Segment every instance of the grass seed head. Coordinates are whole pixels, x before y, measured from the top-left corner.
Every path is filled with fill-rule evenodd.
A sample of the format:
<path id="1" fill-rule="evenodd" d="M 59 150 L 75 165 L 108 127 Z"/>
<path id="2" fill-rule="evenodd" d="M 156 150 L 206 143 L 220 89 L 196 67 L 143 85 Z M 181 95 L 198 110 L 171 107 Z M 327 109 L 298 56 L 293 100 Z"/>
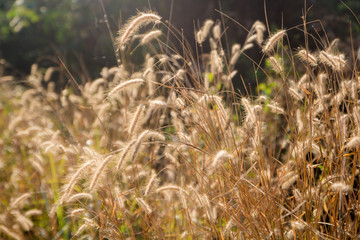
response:
<path id="1" fill-rule="evenodd" d="M 286 32 L 285 30 L 279 30 L 279 31 L 269 37 L 269 38 L 265 43 L 263 47 L 263 52 L 266 53 L 270 53 L 270 51 L 272 51 L 277 43 L 285 36 Z"/>
<path id="2" fill-rule="evenodd" d="M 115 93 L 123 90 L 127 88 L 128 87 L 133 86 L 140 85 L 144 83 L 144 80 L 142 79 L 132 79 L 119 84 L 108 93 L 107 98 L 109 98 Z"/>
<path id="3" fill-rule="evenodd" d="M 155 39 L 157 39 L 162 35 L 162 31 L 160 30 L 156 30 L 152 31 L 144 35 L 144 36 L 141 40 L 141 45 L 145 45 L 147 44 L 151 41 Z"/>
<path id="4" fill-rule="evenodd" d="M 130 37 L 134 35 L 141 27 L 146 25 L 150 23 L 158 23 L 161 21 L 161 17 L 156 14 L 157 13 L 150 12 L 146 13 L 142 12 L 139 12 L 137 16 L 135 16 L 128 21 L 120 31 L 119 29 L 119 35 L 116 40 L 117 51 L 118 50 L 122 49 L 130 39 Z"/>

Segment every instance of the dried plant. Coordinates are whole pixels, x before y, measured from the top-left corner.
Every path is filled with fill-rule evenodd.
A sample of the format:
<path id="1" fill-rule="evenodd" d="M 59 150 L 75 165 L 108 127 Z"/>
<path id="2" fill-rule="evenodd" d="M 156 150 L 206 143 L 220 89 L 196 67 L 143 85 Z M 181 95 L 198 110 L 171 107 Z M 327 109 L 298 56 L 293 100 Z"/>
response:
<path id="1" fill-rule="evenodd" d="M 99 78 L 80 86 L 67 87 L 57 93 L 52 81 L 58 68 L 44 69 L 34 64 L 25 84 L 15 85 L 1 80 L 0 109 L 0 156 L 1 179 L 0 238 L 26 239 L 75 238 L 116 239 L 156 238 L 223 239 L 351 239 L 359 236 L 359 193 L 360 171 L 358 162 L 360 141 L 359 74 L 348 58 L 337 49 L 335 41 L 322 49 L 322 39 L 312 39 L 320 49 L 301 48 L 292 54 L 292 47 L 281 41 L 287 33 L 282 29 L 263 41 L 265 25 L 258 21 L 253 24 L 244 42 L 233 44 L 231 49 L 224 48 L 220 21 L 207 20 L 195 36 L 197 43 L 201 45 L 201 55 L 193 56 L 185 40 L 179 42 L 180 51 L 158 40 L 148 43 L 162 34 L 160 30 L 151 31 L 144 35 L 136 48 L 143 48 L 147 53 L 141 66 L 133 67 L 131 56 L 123 56 L 121 65 L 110 68 L 104 67 Z M 259 96 L 239 94 L 232 84 L 238 73 L 236 66 L 245 51 L 257 45 L 261 47 L 265 60 L 258 65 L 257 71 L 263 71 L 264 81 L 258 88 Z M 120 31 L 115 44 L 120 53 L 125 55 L 131 48 L 130 42 L 141 27 L 162 20 L 156 13 L 148 12 L 132 17 Z"/>
<path id="2" fill-rule="evenodd" d="M 143 26 L 150 23 L 156 23 L 160 22 L 161 19 L 162 18 L 155 13 L 151 12 L 144 13 L 139 11 L 138 15 L 132 18 L 125 24 L 121 30 L 119 30 L 119 35 L 117 39 L 116 40 L 116 45 L 118 50 L 124 47 L 127 42 L 129 41 L 131 36 L 133 35 Z"/>

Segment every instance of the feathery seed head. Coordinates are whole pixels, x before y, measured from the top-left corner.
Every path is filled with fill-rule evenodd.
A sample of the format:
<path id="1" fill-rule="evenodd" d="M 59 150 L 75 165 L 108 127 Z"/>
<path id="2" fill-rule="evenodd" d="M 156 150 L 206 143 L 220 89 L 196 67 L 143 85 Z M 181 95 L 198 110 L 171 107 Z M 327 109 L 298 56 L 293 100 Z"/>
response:
<path id="1" fill-rule="evenodd" d="M 321 51 L 319 55 L 319 58 L 320 62 L 329 67 L 333 70 L 336 71 L 340 71 L 344 69 L 347 63 L 344 55 L 343 54 L 335 55 L 325 51 Z"/>
<path id="2" fill-rule="evenodd" d="M 271 103 L 267 105 L 270 109 L 273 112 L 279 114 L 285 114 L 285 110 L 284 112 L 283 108 L 280 107 L 278 103 L 273 101 L 272 103 L 271 101 Z"/>
<path id="3" fill-rule="evenodd" d="M 202 44 L 205 40 L 209 34 L 211 28 L 214 23 L 214 21 L 209 19 L 207 20 L 206 20 L 202 28 L 197 32 L 196 37 L 196 41 L 200 44 Z"/>
<path id="4" fill-rule="evenodd" d="M 351 186 L 347 185 L 342 182 L 338 182 L 331 184 L 330 189 L 331 190 L 337 193 L 342 192 L 347 193 L 351 191 L 352 190 Z"/>
<path id="5" fill-rule="evenodd" d="M 254 30 L 255 28 L 256 36 L 256 40 L 259 45 L 261 45 L 263 41 L 263 35 L 266 29 L 265 25 L 262 22 L 257 20 L 253 25 Z"/>
<path id="6" fill-rule="evenodd" d="M 24 193 L 26 194 L 23 194 L 12 202 L 10 205 L 11 208 L 16 208 L 17 206 L 22 204 L 23 202 L 24 201 L 32 196 L 28 193 Z"/>
<path id="7" fill-rule="evenodd" d="M 115 93 L 121 91 L 130 86 L 134 86 L 139 85 L 145 82 L 144 81 L 143 79 L 131 79 L 133 80 L 129 80 L 119 84 L 108 93 L 107 98 L 108 98 L 114 94 Z"/>
<path id="8" fill-rule="evenodd" d="M 136 110 L 133 118 L 131 122 L 128 130 L 129 136 L 131 136 L 135 129 L 139 120 L 145 109 L 145 105 L 141 104 L 140 104 Z"/>
<path id="9" fill-rule="evenodd" d="M 150 23 L 158 23 L 161 21 L 161 17 L 154 13 L 150 12 L 147 13 L 139 12 L 138 15 L 130 19 L 127 24 L 125 24 L 123 28 L 119 31 L 119 35 L 116 40 L 117 51 L 118 50 L 122 49 L 130 39 L 130 37 L 136 33 L 141 27 L 146 25 Z"/>
<path id="10" fill-rule="evenodd" d="M 232 158 L 232 155 L 228 153 L 228 152 L 224 150 L 220 150 L 216 155 L 213 160 L 212 165 L 213 168 L 217 168 L 216 167 L 219 161 L 224 159 L 231 158 Z"/>
<path id="11" fill-rule="evenodd" d="M 73 202 L 77 200 L 85 198 L 88 199 L 92 199 L 92 195 L 87 193 L 80 193 L 76 194 L 67 199 L 66 202 L 69 203 Z"/>
<path id="12" fill-rule="evenodd" d="M 112 159 L 113 157 L 114 156 L 110 155 L 104 159 L 101 163 L 96 170 L 96 171 L 91 181 L 90 185 L 89 190 L 92 191 L 94 190 L 96 185 L 103 170 L 109 163 Z"/>
<path id="13" fill-rule="evenodd" d="M 282 66 L 281 59 L 278 59 L 272 56 L 269 57 L 269 58 L 271 65 L 273 69 L 276 73 L 280 73 L 283 72 L 283 68 Z"/>
<path id="14" fill-rule="evenodd" d="M 162 108 L 166 107 L 167 105 L 167 103 L 161 100 L 152 100 L 149 105 L 150 105 L 150 107 L 155 109 Z"/>
<path id="15" fill-rule="evenodd" d="M 360 137 L 358 136 L 354 136 L 356 137 L 351 138 L 345 146 L 345 148 L 352 149 L 356 147 L 360 146 Z"/>
<path id="16" fill-rule="evenodd" d="M 270 36 L 270 37 L 267 41 L 263 47 L 263 51 L 264 53 L 268 53 L 272 50 L 273 50 L 276 44 L 283 38 L 286 33 L 286 31 L 285 30 L 281 30 L 276 33 Z"/>
<path id="17" fill-rule="evenodd" d="M 219 40 L 221 36 L 221 26 L 219 22 L 218 24 L 216 24 L 213 28 L 213 35 L 216 40 Z"/>
<path id="18" fill-rule="evenodd" d="M 300 49 L 297 54 L 298 58 L 305 63 L 308 63 L 310 66 L 315 67 L 317 66 L 317 60 L 316 56 L 312 54 L 304 49 Z"/>
<path id="19" fill-rule="evenodd" d="M 231 53 L 233 56 L 235 53 L 240 51 L 241 49 L 241 45 L 239 44 L 235 44 L 232 46 Z"/>
<path id="20" fill-rule="evenodd" d="M 151 40 L 159 38 L 162 34 L 162 31 L 160 30 L 156 30 L 152 31 L 146 34 L 145 35 L 142 39 L 140 43 L 142 45 L 144 45 L 150 42 Z"/>
<path id="21" fill-rule="evenodd" d="M 304 98 L 303 97 L 298 91 L 293 88 L 289 88 L 288 90 L 290 95 L 295 99 L 295 100 L 300 101 Z"/>
<path id="22" fill-rule="evenodd" d="M 152 210 L 148 204 L 141 198 L 136 198 L 136 200 L 140 206 L 147 214 L 151 214 Z"/>

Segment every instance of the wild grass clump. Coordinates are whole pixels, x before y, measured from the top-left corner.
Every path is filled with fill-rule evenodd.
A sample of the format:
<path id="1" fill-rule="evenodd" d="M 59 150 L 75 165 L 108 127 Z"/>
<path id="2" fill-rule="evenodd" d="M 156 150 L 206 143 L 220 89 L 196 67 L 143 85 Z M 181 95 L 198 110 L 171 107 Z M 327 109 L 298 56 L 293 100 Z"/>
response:
<path id="1" fill-rule="evenodd" d="M 0 78 L 2 89 L 0 111 L 0 156 L 1 180 L 0 237 L 13 239 L 60 238 L 133 239 L 151 238 L 212 239 L 351 239 L 359 236 L 359 183 L 360 171 L 358 161 L 360 141 L 359 77 L 356 66 L 334 45 L 322 39 L 314 39 L 319 49 L 301 48 L 293 53 L 286 41 L 287 30 L 266 34 L 266 26 L 258 21 L 252 26 L 244 43 L 234 43 L 230 50 L 223 47 L 221 24 L 208 19 L 195 35 L 203 56 L 194 56 L 183 40 L 180 53 L 163 41 L 160 30 L 148 32 L 138 45 L 148 52 L 142 67 L 133 68 L 129 62 L 123 60 L 119 66 L 103 69 L 99 78 L 82 86 L 73 85 L 58 92 L 49 78 L 48 72 L 34 65 L 26 85 L 11 84 L 6 76 Z M 249 48 L 256 48 L 264 54 L 265 67 L 261 64 L 255 67 L 266 75 L 265 83 L 273 88 L 254 96 L 241 95 L 233 87 L 232 80 L 238 73 L 236 69 L 237 62 Z M 158 23 L 160 27 L 167 27 L 155 13 L 140 13 L 126 24 L 119 33 L 116 44 L 122 55 L 137 39 L 135 35 L 144 24 Z M 156 43 L 160 52 L 152 48 Z"/>

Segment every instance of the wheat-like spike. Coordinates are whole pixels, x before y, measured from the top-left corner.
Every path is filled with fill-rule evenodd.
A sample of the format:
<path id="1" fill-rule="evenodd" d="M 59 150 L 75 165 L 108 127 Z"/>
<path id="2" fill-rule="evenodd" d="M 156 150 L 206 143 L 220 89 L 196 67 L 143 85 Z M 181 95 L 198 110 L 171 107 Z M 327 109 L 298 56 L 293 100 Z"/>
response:
<path id="1" fill-rule="evenodd" d="M 149 181 L 146 187 L 144 194 L 144 196 L 147 196 L 149 193 L 152 187 L 157 180 L 157 177 L 156 172 L 155 174 L 153 171 L 152 176 Z"/>
<path id="2" fill-rule="evenodd" d="M 204 195 L 201 195 L 201 202 L 206 211 L 207 215 L 209 220 L 213 222 L 215 221 L 213 214 L 212 214 L 210 202 L 208 196 L 206 194 L 202 194 Z"/>
<path id="3" fill-rule="evenodd" d="M 334 70 L 336 70 L 337 69 L 336 64 L 334 61 L 334 56 L 331 54 L 324 51 L 321 51 L 319 55 L 319 58 L 320 62 L 330 67 Z"/>
<path id="4" fill-rule="evenodd" d="M 101 84 L 107 83 L 105 82 L 107 81 L 103 78 L 99 78 L 99 79 L 94 80 L 91 84 L 88 90 L 91 94 L 97 93 L 96 92 Z"/>
<path id="5" fill-rule="evenodd" d="M 244 96 L 241 100 L 242 103 L 245 108 L 246 114 L 247 119 L 249 120 L 249 124 L 252 126 L 254 125 L 256 121 L 256 117 L 255 112 L 253 108 L 250 104 L 248 100 Z"/>
<path id="6" fill-rule="evenodd" d="M 256 40 L 257 38 L 256 34 L 252 35 L 249 35 L 249 36 L 246 40 L 244 44 L 245 45 L 246 45 Z"/>
<path id="7" fill-rule="evenodd" d="M 238 60 L 241 54 L 241 50 L 236 48 L 233 46 L 232 54 L 229 64 L 230 66 L 234 66 Z M 240 48 L 240 45 L 239 44 L 235 44 L 238 45 Z"/>
<path id="8" fill-rule="evenodd" d="M 297 84 L 297 85 L 300 89 L 300 86 L 305 84 L 309 82 L 310 80 L 310 78 L 308 74 L 303 74 L 305 75 L 302 75 Z"/>
<path id="9" fill-rule="evenodd" d="M 339 106 L 344 99 L 345 97 L 344 93 L 341 91 L 337 93 L 331 100 L 331 105 Z"/>
<path id="10" fill-rule="evenodd" d="M 131 135 L 132 135 L 135 128 L 138 122 L 140 117 L 144 111 L 145 110 L 145 106 L 142 104 L 140 104 L 137 109 L 132 120 L 128 130 L 129 137 L 131 137 Z"/>
<path id="11" fill-rule="evenodd" d="M 286 31 L 285 30 L 281 30 L 274 34 L 268 39 L 263 48 L 263 52 L 265 53 L 269 53 L 274 48 L 278 41 L 279 41 L 283 38 L 286 33 Z"/>
<path id="12" fill-rule="evenodd" d="M 108 98 L 115 93 L 120 91 L 130 86 L 137 85 L 144 83 L 144 80 L 142 79 L 131 79 L 133 80 L 129 80 L 119 84 L 108 93 L 107 98 Z"/>
<path id="13" fill-rule="evenodd" d="M 286 190 L 290 188 L 295 182 L 298 178 L 298 174 L 296 174 L 296 173 L 292 171 L 288 173 L 283 177 L 283 181 L 281 185 L 281 189 Z"/>
<path id="14" fill-rule="evenodd" d="M 345 146 L 345 148 L 351 149 L 356 147 L 360 146 L 360 137 L 358 136 L 354 136 L 356 137 L 351 138 Z"/>
<path id="15" fill-rule="evenodd" d="M 143 73 L 142 77 L 145 78 L 151 73 L 153 72 L 153 71 L 152 67 L 148 67 Z"/>
<path id="16" fill-rule="evenodd" d="M 272 56 L 270 57 L 269 58 L 270 62 L 273 69 L 276 73 L 280 73 L 283 72 L 283 68 L 281 62 L 281 60 L 279 60 L 276 58 Z"/>
<path id="17" fill-rule="evenodd" d="M 99 228 L 98 224 L 93 220 L 89 218 L 85 217 L 82 219 L 84 220 L 86 225 Z"/>
<path id="18" fill-rule="evenodd" d="M 227 119 L 227 114 L 225 108 L 222 103 L 222 99 L 220 97 L 216 96 L 215 96 L 214 100 L 219 110 L 220 110 L 221 116 L 225 122 Z"/>
<path id="19" fill-rule="evenodd" d="M 211 28 L 214 23 L 214 21 L 210 19 L 207 19 L 205 22 L 203 27 L 202 28 L 205 39 L 209 33 Z"/>
<path id="20" fill-rule="evenodd" d="M 236 43 L 237 44 L 233 44 L 231 51 L 231 55 L 234 55 L 236 52 L 241 51 L 241 45 Z"/>
<path id="21" fill-rule="evenodd" d="M 147 13 L 140 12 L 138 15 L 130 19 L 126 25 L 119 31 L 119 35 L 116 40 L 116 42 L 117 50 L 121 49 L 129 40 L 132 35 L 139 30 L 139 28 L 152 22 L 156 23 L 160 22 L 161 18 L 161 17 L 156 14 L 151 12 Z"/>
<path id="22" fill-rule="evenodd" d="M 136 140 L 134 148 L 132 154 L 130 162 L 133 162 L 137 154 L 141 144 L 144 139 L 150 131 L 149 130 L 145 130 L 145 132 L 144 130 Z"/>
<path id="23" fill-rule="evenodd" d="M 207 20 L 206 20 L 203 26 L 196 34 L 196 41 L 200 44 L 202 44 L 205 40 L 209 33 L 211 28 L 214 23 L 214 21 L 209 19 Z"/>
<path id="24" fill-rule="evenodd" d="M 198 104 L 199 102 L 200 104 L 205 105 L 211 103 L 216 103 L 221 102 L 221 97 L 214 95 L 205 94 L 198 100 Z"/>
<path id="25" fill-rule="evenodd" d="M 205 40 L 206 39 L 202 36 L 204 35 L 202 30 L 201 29 L 196 33 L 195 38 L 197 43 L 202 44 Z"/>
<path id="26" fill-rule="evenodd" d="M 184 189 L 175 185 L 168 185 L 161 187 L 157 189 L 156 188 L 156 192 L 159 192 L 171 190 L 180 191 L 186 194 L 187 195 L 188 195 L 187 191 Z"/>
<path id="27" fill-rule="evenodd" d="M 340 71 L 346 66 L 346 62 L 344 54 L 334 55 L 325 51 L 321 51 L 319 55 L 319 58 L 320 62 L 328 66 L 334 70 L 336 71 Z"/>
<path id="28" fill-rule="evenodd" d="M 342 182 L 337 182 L 333 183 L 330 187 L 330 191 L 331 190 L 335 192 L 342 192 L 347 193 L 351 191 L 352 189 L 353 188 L 349 185 L 347 185 Z"/>
<path id="29" fill-rule="evenodd" d="M 44 80 L 45 82 L 49 82 L 51 78 L 51 77 L 56 70 L 59 70 L 55 67 L 49 67 L 46 71 L 44 76 Z"/>
<path id="30" fill-rule="evenodd" d="M 16 199 L 10 204 L 10 208 L 15 208 L 21 203 L 28 198 L 32 196 L 28 193 L 26 193 L 22 195 Z"/>
<path id="31" fill-rule="evenodd" d="M 327 74 L 323 73 L 319 73 L 317 77 L 316 89 L 318 90 L 319 98 L 323 98 L 327 91 L 327 78 L 328 78 Z"/>
<path id="32" fill-rule="evenodd" d="M 254 28 L 256 33 L 257 38 L 256 39 L 257 43 L 260 45 L 262 44 L 263 40 L 263 36 L 264 32 L 266 29 L 265 25 L 261 22 L 260 21 L 256 21 L 253 25 L 252 29 L 253 28 Z"/>
<path id="33" fill-rule="evenodd" d="M 212 103 L 216 104 L 220 111 L 221 115 L 223 119 L 222 120 L 226 121 L 227 116 L 226 111 L 222 103 L 222 101 L 221 97 L 215 95 L 211 95 L 205 94 L 197 101 L 202 105 L 204 105 Z"/>
<path id="34" fill-rule="evenodd" d="M 30 217 L 36 215 L 40 215 L 44 212 L 42 210 L 36 209 L 33 209 L 26 211 L 24 215 L 27 217 Z"/>
<path id="35" fill-rule="evenodd" d="M 333 52 L 337 50 L 338 49 L 338 45 L 340 41 L 338 38 L 336 38 L 332 40 L 330 44 L 326 49 L 326 51 L 331 52 Z"/>
<path id="36" fill-rule="evenodd" d="M 112 159 L 113 156 L 111 155 L 107 157 L 101 162 L 101 163 L 96 170 L 96 171 L 94 175 L 90 184 L 89 190 L 92 191 L 93 191 L 98 181 L 100 175 L 103 170 Z"/>
<path id="37" fill-rule="evenodd" d="M 304 230 L 306 226 L 303 222 L 299 221 L 291 221 L 291 227 L 296 230 L 300 231 L 304 231 Z"/>
<path id="38" fill-rule="evenodd" d="M 85 209 L 81 208 L 77 208 L 79 209 L 73 209 L 70 214 L 71 217 L 74 217 L 83 213 L 85 213 Z"/>
<path id="39" fill-rule="evenodd" d="M 289 88 L 288 90 L 291 96 L 295 99 L 299 101 L 300 101 L 304 98 L 297 92 L 299 91 L 297 91 L 293 88 Z"/>
<path id="40" fill-rule="evenodd" d="M 71 191 L 76 183 L 76 182 L 80 176 L 82 172 L 90 166 L 93 162 L 94 161 L 88 161 L 84 163 L 72 176 L 64 191 L 64 193 L 60 200 L 60 205 L 62 205 L 70 194 L 71 192 Z"/>
<path id="41" fill-rule="evenodd" d="M 160 30 L 156 30 L 152 31 L 146 34 L 145 35 L 140 42 L 141 45 L 144 45 L 150 42 L 151 40 L 156 39 L 160 36 L 162 35 L 162 31 Z"/>
<path id="42" fill-rule="evenodd" d="M 218 24 L 216 24 L 213 28 L 213 35 L 216 40 L 219 40 L 221 36 L 221 26 L 219 22 Z"/>
<path id="43" fill-rule="evenodd" d="M 231 72 L 228 76 L 228 81 L 230 81 L 235 77 L 238 72 L 239 71 L 235 70 Z"/>
<path id="44" fill-rule="evenodd" d="M 151 138 L 156 139 L 160 141 L 165 141 L 165 136 L 162 134 L 158 132 L 154 131 L 149 131 L 147 135 L 148 138 Z"/>
<path id="45" fill-rule="evenodd" d="M 242 49 L 242 53 L 243 52 L 255 46 L 254 45 L 253 43 L 248 43 L 244 45 Z"/>
<path id="46" fill-rule="evenodd" d="M 317 64 L 317 59 L 315 55 L 312 54 L 308 51 L 304 49 L 302 49 L 298 51 L 297 55 L 301 61 L 305 62 L 303 63 L 308 63 L 310 66 L 315 67 L 319 64 Z"/>
<path id="47" fill-rule="evenodd" d="M 285 114 L 285 112 L 280 106 L 279 108 L 279 104 L 277 102 L 273 102 L 269 104 L 268 103 L 267 108 L 268 106 L 273 113 L 281 114 Z"/>
<path id="48" fill-rule="evenodd" d="M 21 226 L 25 231 L 29 231 L 33 226 L 34 224 L 31 220 L 24 216 L 18 211 L 12 211 L 11 213 L 16 219 L 16 220 Z"/>
<path id="49" fill-rule="evenodd" d="M 131 141 L 126 147 L 123 151 L 119 161 L 117 165 L 117 170 L 119 171 L 123 161 L 132 147 L 137 142 L 138 141 L 135 139 Z"/>
<path id="50" fill-rule="evenodd" d="M 115 187 L 116 200 L 120 208 L 120 209 L 124 209 L 125 207 L 123 195 L 121 193 L 119 188 L 117 187 Z"/>
<path id="51" fill-rule="evenodd" d="M 7 236 L 12 238 L 16 240 L 22 240 L 23 238 L 14 232 L 13 232 L 9 229 L 3 225 L 0 225 L 0 232 L 2 232 L 6 234 Z"/>
<path id="52" fill-rule="evenodd" d="M 245 108 L 247 114 L 249 115 L 254 114 L 253 110 L 247 98 L 243 97 L 241 100 L 243 105 Z"/>
<path id="53" fill-rule="evenodd" d="M 92 199 L 92 195 L 87 193 L 80 193 L 76 194 L 70 197 L 66 202 L 69 203 L 73 202 L 79 199 L 85 198 L 90 199 Z"/>
<path id="54" fill-rule="evenodd" d="M 148 204 L 141 198 L 136 198 L 136 200 L 140 206 L 147 214 L 151 214 L 152 210 Z"/>
<path id="55" fill-rule="evenodd" d="M 215 48 L 213 51 L 212 49 L 210 53 L 211 63 L 211 72 L 214 74 L 221 72 L 223 68 L 223 64 L 222 59 L 217 50 Z"/>
<path id="56" fill-rule="evenodd" d="M 150 107 L 155 109 L 164 108 L 168 105 L 167 104 L 165 101 L 157 100 L 152 100 L 152 102 L 151 100 L 149 104 L 150 106 Z"/>
<path id="57" fill-rule="evenodd" d="M 74 235 L 74 237 L 75 237 L 82 233 L 88 226 L 87 224 L 83 224 L 77 231 Z"/>
<path id="58" fill-rule="evenodd" d="M 212 167 L 215 168 L 216 168 L 217 165 L 219 161 L 223 159 L 230 158 L 232 157 L 232 155 L 228 153 L 228 152 L 224 150 L 220 150 L 215 156 L 212 162 Z"/>
<path id="59" fill-rule="evenodd" d="M 185 107 L 185 105 L 184 101 L 180 98 L 176 98 L 175 102 L 175 106 L 179 109 L 181 109 Z"/>
<path id="60" fill-rule="evenodd" d="M 179 79 L 183 80 L 185 76 L 186 72 L 184 69 L 179 69 L 176 73 L 174 77 L 175 79 Z"/>
<path id="61" fill-rule="evenodd" d="M 335 61 L 337 65 L 337 69 L 338 71 L 342 70 L 345 66 L 347 62 L 345 58 L 344 54 L 338 54 L 340 55 L 334 56 L 334 61 Z"/>

